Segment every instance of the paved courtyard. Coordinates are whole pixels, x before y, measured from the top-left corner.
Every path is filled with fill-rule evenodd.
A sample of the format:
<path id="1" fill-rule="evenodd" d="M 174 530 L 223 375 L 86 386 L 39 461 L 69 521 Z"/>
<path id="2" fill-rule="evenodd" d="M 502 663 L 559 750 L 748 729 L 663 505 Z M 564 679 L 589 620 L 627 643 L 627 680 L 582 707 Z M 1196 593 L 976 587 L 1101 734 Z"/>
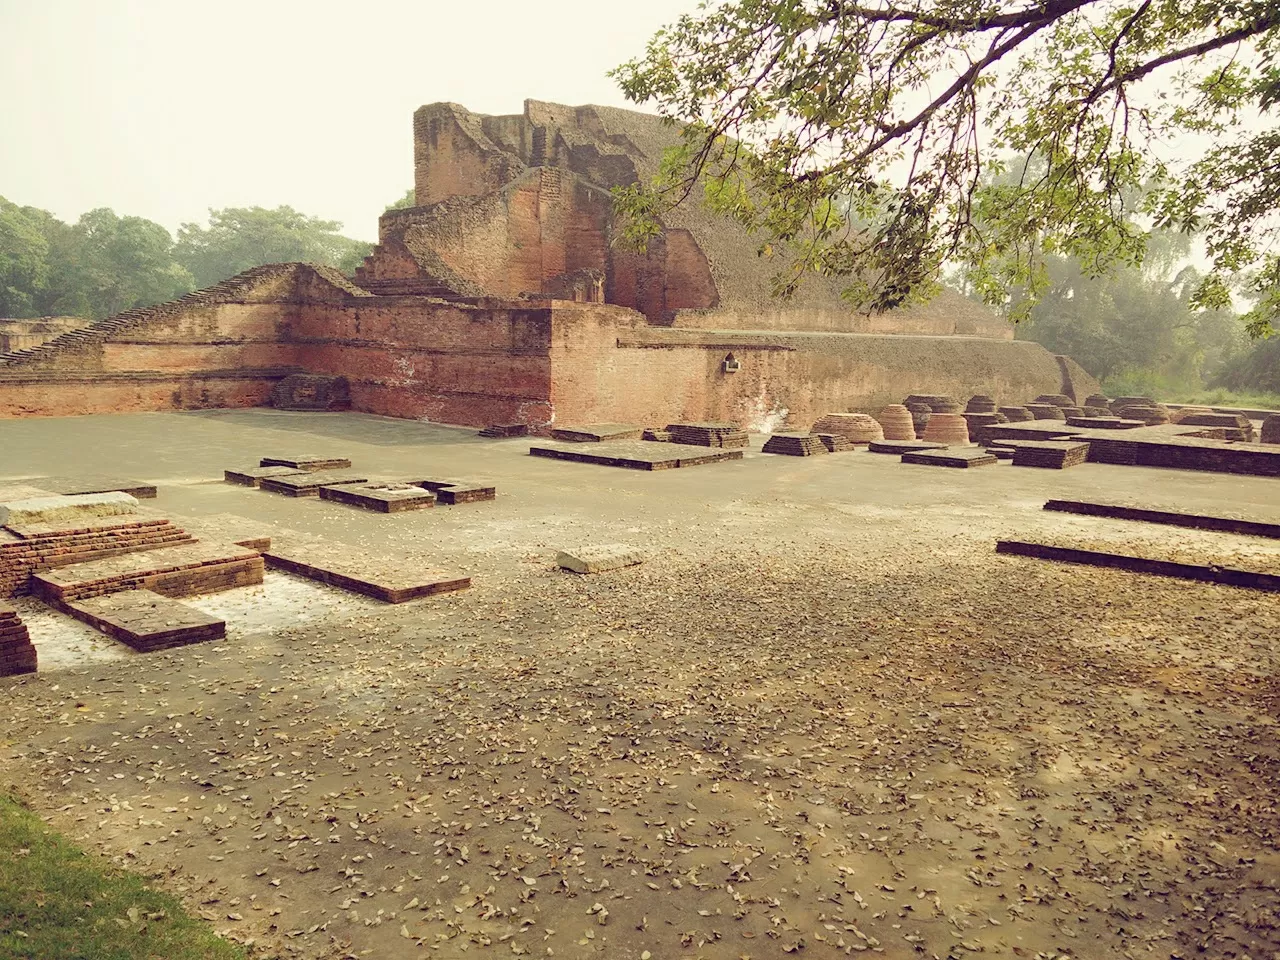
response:
<path id="1" fill-rule="evenodd" d="M 406 553 L 473 577 L 471 590 L 392 607 L 273 572 L 263 584 L 190 601 L 228 619 L 227 639 L 163 653 L 139 655 L 26 599 L 19 602 L 42 660 L 39 675 L 0 681 L 0 781 L 80 842 L 158 880 L 228 935 L 292 957 L 768 958 L 781 956 L 1264 957 L 1280 956 L 1280 600 L 1273 594 L 995 555 L 1002 536 L 1156 551 L 1172 557 L 1280 572 L 1280 542 L 1042 512 L 1047 497 L 1123 501 L 1280 521 L 1280 480 L 1086 464 L 1063 472 L 1000 465 L 971 471 L 909 466 L 865 451 L 802 459 L 750 453 L 742 461 L 652 473 L 529 458 L 529 440 L 481 440 L 468 430 L 359 415 L 252 410 L 0 421 L 0 482 L 47 474 L 112 473 L 157 483 L 156 508 L 177 521 L 226 514 L 375 551 Z M 428 473 L 496 483 L 497 501 L 386 515 L 222 484 L 222 470 L 285 452 L 345 455 L 370 476 Z M 619 541 L 646 549 L 644 565 L 586 578 L 555 569 L 557 549 Z"/>

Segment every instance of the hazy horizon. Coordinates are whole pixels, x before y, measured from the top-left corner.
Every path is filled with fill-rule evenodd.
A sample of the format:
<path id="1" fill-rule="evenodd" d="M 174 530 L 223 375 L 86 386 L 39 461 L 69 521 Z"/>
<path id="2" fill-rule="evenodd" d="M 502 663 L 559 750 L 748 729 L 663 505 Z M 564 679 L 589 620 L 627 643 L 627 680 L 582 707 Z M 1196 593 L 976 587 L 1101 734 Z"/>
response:
<path id="1" fill-rule="evenodd" d="M 74 0 L 0 0 L 0 32 L 7 40 L 0 81 L 8 94 L 0 105 L 5 144 L 0 156 L 0 195 L 20 205 L 44 208 L 70 223 L 97 206 L 154 220 L 176 234 L 180 222 L 205 222 L 209 208 L 289 205 L 307 214 L 340 221 L 347 236 L 376 241 L 378 214 L 412 186 L 412 112 L 425 102 L 454 101 L 482 113 L 519 113 L 525 99 L 630 106 L 605 72 L 642 52 L 654 31 L 696 7 L 696 0 L 660 0 L 626 8 L 626 16 L 601 15 L 601 3 L 567 0 L 537 6 L 503 0 L 479 7 L 393 0 L 359 6 L 279 0 L 254 4 L 238 0 L 207 7 L 142 0 L 105 4 Z"/>

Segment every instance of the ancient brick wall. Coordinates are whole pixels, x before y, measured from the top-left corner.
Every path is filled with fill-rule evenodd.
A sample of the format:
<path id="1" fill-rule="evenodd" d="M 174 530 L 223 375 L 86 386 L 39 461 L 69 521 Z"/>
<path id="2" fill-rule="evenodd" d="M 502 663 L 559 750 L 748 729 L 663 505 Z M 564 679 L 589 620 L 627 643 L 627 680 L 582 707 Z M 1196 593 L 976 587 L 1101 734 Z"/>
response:
<path id="1" fill-rule="evenodd" d="M 483 305 L 434 303 L 411 297 L 382 297 L 368 304 L 303 305 L 289 334 L 300 364 L 310 373 L 344 375 L 349 379 L 352 409 L 376 414 L 479 426 L 496 422 L 546 423 L 550 418 L 551 369 L 549 360 L 550 310 L 544 305 Z"/>
<path id="2" fill-rule="evenodd" d="M 555 420 L 560 423 L 633 422 L 646 425 L 685 420 L 727 419 L 761 430 L 777 429 L 784 421 L 805 429 L 826 412 L 853 410 L 875 412 L 913 392 L 944 393 L 963 398 L 979 392 L 1017 403 L 1062 388 L 1062 373 L 1055 357 L 1036 343 L 984 339 L 806 333 L 753 335 L 742 331 L 653 329 L 630 312 L 607 306 L 556 303 L 553 315 L 551 350 Z M 730 351 L 741 364 L 739 373 L 724 374 L 721 364 Z"/>
<path id="3" fill-rule="evenodd" d="M 981 305 L 973 302 L 952 291 L 943 291 L 928 304 L 915 304 L 888 313 L 870 314 L 840 307 L 824 308 L 781 303 L 747 309 L 729 306 L 711 310 L 679 309 L 667 319 L 667 324 L 678 328 L 833 332 L 935 336 L 974 336 L 988 339 L 1013 340 L 1015 326 Z"/>
<path id="4" fill-rule="evenodd" d="M 413 123 L 416 201 L 420 205 L 431 204 L 452 196 L 477 196 L 499 189 L 513 178 L 524 166 L 520 159 L 501 150 L 487 137 L 477 116 L 454 104 L 431 104 L 415 111 Z"/>

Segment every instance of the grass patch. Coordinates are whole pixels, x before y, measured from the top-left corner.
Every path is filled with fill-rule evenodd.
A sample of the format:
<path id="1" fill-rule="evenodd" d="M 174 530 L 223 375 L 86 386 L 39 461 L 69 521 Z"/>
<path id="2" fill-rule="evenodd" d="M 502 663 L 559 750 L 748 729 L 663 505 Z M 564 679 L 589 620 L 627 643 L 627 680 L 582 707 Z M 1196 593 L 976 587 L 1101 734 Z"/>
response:
<path id="1" fill-rule="evenodd" d="M 115 868 L 103 860 L 85 854 L 46 825 L 38 816 L 8 797 L 0 796 L 0 958 L 51 960 L 246 960 L 243 949 L 217 937 L 207 925 L 189 916 L 175 897 L 147 887 L 140 877 Z"/>

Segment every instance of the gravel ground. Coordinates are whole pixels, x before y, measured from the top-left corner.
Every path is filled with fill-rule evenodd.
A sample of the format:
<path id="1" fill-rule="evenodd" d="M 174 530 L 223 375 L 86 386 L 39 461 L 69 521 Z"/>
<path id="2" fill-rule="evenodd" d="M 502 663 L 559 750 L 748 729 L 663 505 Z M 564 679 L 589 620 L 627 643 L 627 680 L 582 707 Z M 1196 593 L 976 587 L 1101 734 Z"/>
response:
<path id="1" fill-rule="evenodd" d="M 394 607 L 339 603 L 319 588 L 311 599 L 282 580 L 217 600 L 229 608 L 288 595 L 290 622 L 231 630 L 227 640 L 163 654 L 103 661 L 3 683 L 0 776 L 62 830 L 161 881 L 229 936 L 290 957 L 535 956 L 633 958 L 757 958 L 875 953 L 890 957 L 1280 957 L 1280 743 L 1280 602 L 1271 594 L 994 555 L 993 540 L 1005 536 L 1172 551 L 1178 556 L 1278 569 L 1274 542 L 1041 513 L 1042 485 L 1132 484 L 1155 475 L 1169 497 L 1208 500 L 1201 476 L 1088 465 L 1055 477 L 1002 464 L 988 473 L 908 467 L 861 452 L 800 462 L 757 455 L 683 479 L 567 464 L 532 464 L 511 444 L 489 447 L 486 473 L 532 494 L 394 521 L 348 511 L 351 543 L 382 530 L 467 566 L 477 579 L 472 591 Z M 643 566 L 581 578 L 552 568 L 553 548 L 592 540 L 637 542 L 650 552 Z M 191 513 L 227 511 L 227 490 L 174 480 L 161 499 Z M 319 518 L 337 509 L 238 492 L 242 503 Z M 1274 481 L 1223 479 L 1233 503 L 1274 498 Z"/>

